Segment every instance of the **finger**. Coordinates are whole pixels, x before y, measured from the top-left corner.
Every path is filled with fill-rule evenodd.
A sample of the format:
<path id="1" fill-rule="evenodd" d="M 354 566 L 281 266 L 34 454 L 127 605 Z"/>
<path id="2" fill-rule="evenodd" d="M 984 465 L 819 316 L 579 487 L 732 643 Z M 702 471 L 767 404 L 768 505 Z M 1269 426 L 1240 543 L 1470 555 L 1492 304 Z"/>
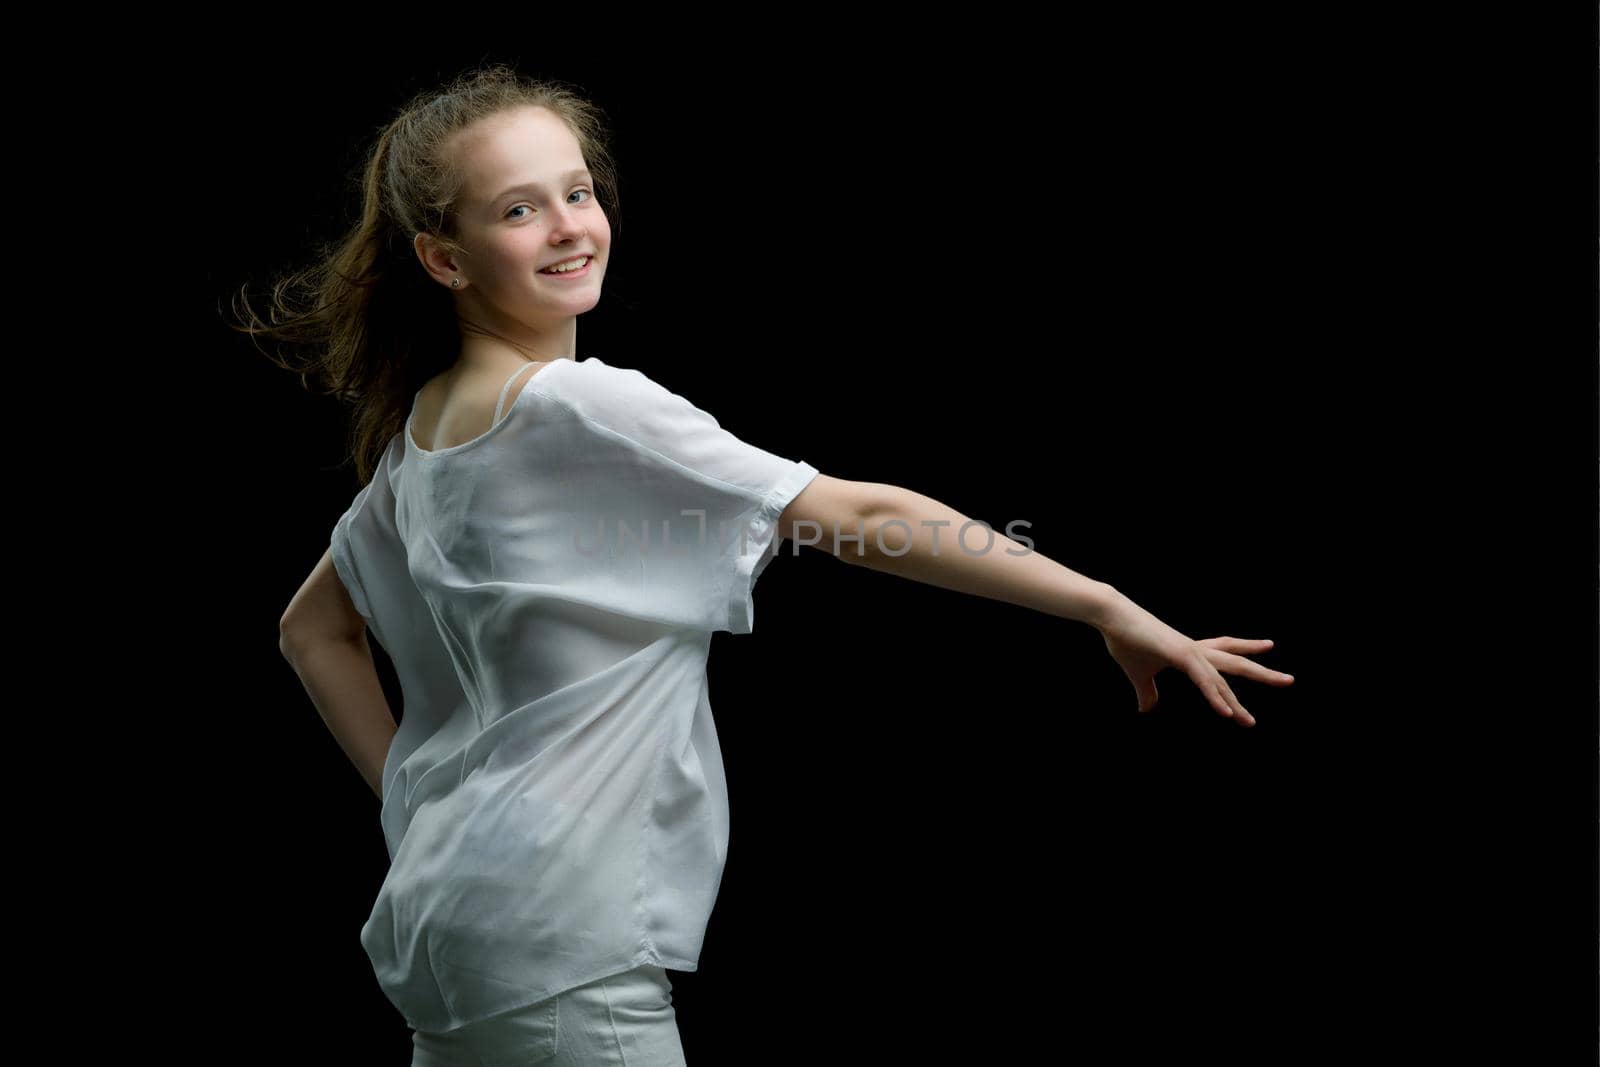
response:
<path id="1" fill-rule="evenodd" d="M 1229 718 L 1234 716 L 1233 708 L 1223 695 L 1221 677 L 1204 654 L 1198 653 L 1186 663 L 1188 676 L 1219 714 Z"/>
<path id="2" fill-rule="evenodd" d="M 1219 687 L 1215 686 L 1202 687 L 1202 692 L 1206 694 L 1213 707 L 1224 717 L 1233 717 L 1234 713 L 1230 704 L 1223 696 Z"/>
<path id="3" fill-rule="evenodd" d="M 1255 722 L 1231 690 L 1219 675 L 1216 683 L 1219 693 L 1225 704 L 1230 709 L 1230 713 L 1242 726 L 1253 726 Z"/>
<path id="4" fill-rule="evenodd" d="M 1206 653 L 1214 667 L 1270 684 L 1284 685 L 1293 684 L 1293 675 L 1266 667 L 1242 656 L 1218 650 Z"/>
<path id="5" fill-rule="evenodd" d="M 1141 713 L 1146 713 L 1152 711 L 1159 701 L 1159 693 L 1153 675 L 1132 679 L 1136 694 L 1137 710 Z"/>
<path id="6" fill-rule="evenodd" d="M 1237 700 L 1231 699 L 1231 693 L 1221 675 L 1210 663 L 1209 656 L 1203 652 L 1198 652 L 1190 663 L 1190 677 L 1219 713 L 1227 717 L 1237 717 Z"/>
<path id="7" fill-rule="evenodd" d="M 1273 647 L 1274 643 L 1271 639 L 1246 639 L 1227 636 L 1201 639 L 1197 643 L 1204 646 L 1231 652 L 1258 652 Z"/>

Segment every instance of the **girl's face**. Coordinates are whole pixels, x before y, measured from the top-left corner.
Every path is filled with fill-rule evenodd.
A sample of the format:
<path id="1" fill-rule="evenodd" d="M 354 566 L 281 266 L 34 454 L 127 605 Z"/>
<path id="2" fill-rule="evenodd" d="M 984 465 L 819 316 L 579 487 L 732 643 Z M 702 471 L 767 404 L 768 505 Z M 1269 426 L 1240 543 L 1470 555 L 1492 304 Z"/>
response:
<path id="1" fill-rule="evenodd" d="M 594 194 L 594 183 L 576 138 L 561 120 L 545 108 L 527 107 L 495 115 L 462 131 L 454 147 L 466 173 L 460 217 L 461 242 L 469 251 L 444 278 L 459 272 L 467 286 L 458 294 L 464 311 L 514 329 L 537 332 L 558 327 L 598 304 L 611 241 L 609 222 Z M 572 273 L 550 274 L 546 268 L 588 255 L 588 265 Z"/>

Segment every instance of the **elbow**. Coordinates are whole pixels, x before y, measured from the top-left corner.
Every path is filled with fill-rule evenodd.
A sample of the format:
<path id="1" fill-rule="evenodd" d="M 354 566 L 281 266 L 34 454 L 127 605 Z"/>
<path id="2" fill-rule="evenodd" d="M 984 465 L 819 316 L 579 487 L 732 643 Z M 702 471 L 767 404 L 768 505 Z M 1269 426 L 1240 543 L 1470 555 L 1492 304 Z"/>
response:
<path id="1" fill-rule="evenodd" d="M 324 632 L 314 628 L 302 615 L 286 614 L 279 621 L 279 639 L 278 644 L 280 652 L 286 658 L 293 659 L 296 653 L 310 644 L 325 636 Z"/>
<path id="2" fill-rule="evenodd" d="M 279 649 L 281 654 L 292 660 L 300 651 L 312 646 L 336 643 L 345 644 L 363 644 L 365 631 L 333 629 L 323 626 L 295 622 L 279 624 Z"/>
<path id="3" fill-rule="evenodd" d="M 286 655 L 295 648 L 303 644 L 308 634 L 308 629 L 305 614 L 299 609 L 301 605 L 294 602 L 281 615 L 278 623 L 279 649 Z"/>
<path id="4" fill-rule="evenodd" d="M 292 659 L 295 652 L 303 643 L 303 636 L 300 632 L 285 621 L 280 621 L 278 646 L 280 652 L 285 658 Z"/>

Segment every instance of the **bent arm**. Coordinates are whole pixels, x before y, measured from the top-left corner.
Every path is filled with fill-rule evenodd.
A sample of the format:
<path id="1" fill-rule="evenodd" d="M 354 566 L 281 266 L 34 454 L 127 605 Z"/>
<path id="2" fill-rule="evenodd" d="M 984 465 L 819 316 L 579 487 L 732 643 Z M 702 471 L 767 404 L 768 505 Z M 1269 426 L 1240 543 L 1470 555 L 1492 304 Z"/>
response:
<path id="1" fill-rule="evenodd" d="M 1100 627 L 1124 597 L 1110 585 L 1081 575 L 1039 553 L 999 531 L 992 531 L 939 501 L 900 486 L 836 479 L 820 475 L 786 507 L 779 523 L 779 535 L 829 552 L 843 561 L 958 592 L 980 596 Z"/>
<path id="2" fill-rule="evenodd" d="M 356 638 L 300 637 L 287 631 L 280 633 L 280 651 L 292 667 L 335 740 L 381 802 L 382 796 L 382 773 L 398 727 L 383 690 L 365 635 Z"/>

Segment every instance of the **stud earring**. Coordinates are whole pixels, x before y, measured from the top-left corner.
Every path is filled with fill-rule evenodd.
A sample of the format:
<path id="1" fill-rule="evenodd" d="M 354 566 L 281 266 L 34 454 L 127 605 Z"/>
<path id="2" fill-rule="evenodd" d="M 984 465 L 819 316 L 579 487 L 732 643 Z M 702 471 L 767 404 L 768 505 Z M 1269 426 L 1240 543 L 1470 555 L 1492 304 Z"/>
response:
<path id="1" fill-rule="evenodd" d="M 451 284 L 453 288 L 459 287 L 460 283 L 459 277 L 453 279 Z"/>

